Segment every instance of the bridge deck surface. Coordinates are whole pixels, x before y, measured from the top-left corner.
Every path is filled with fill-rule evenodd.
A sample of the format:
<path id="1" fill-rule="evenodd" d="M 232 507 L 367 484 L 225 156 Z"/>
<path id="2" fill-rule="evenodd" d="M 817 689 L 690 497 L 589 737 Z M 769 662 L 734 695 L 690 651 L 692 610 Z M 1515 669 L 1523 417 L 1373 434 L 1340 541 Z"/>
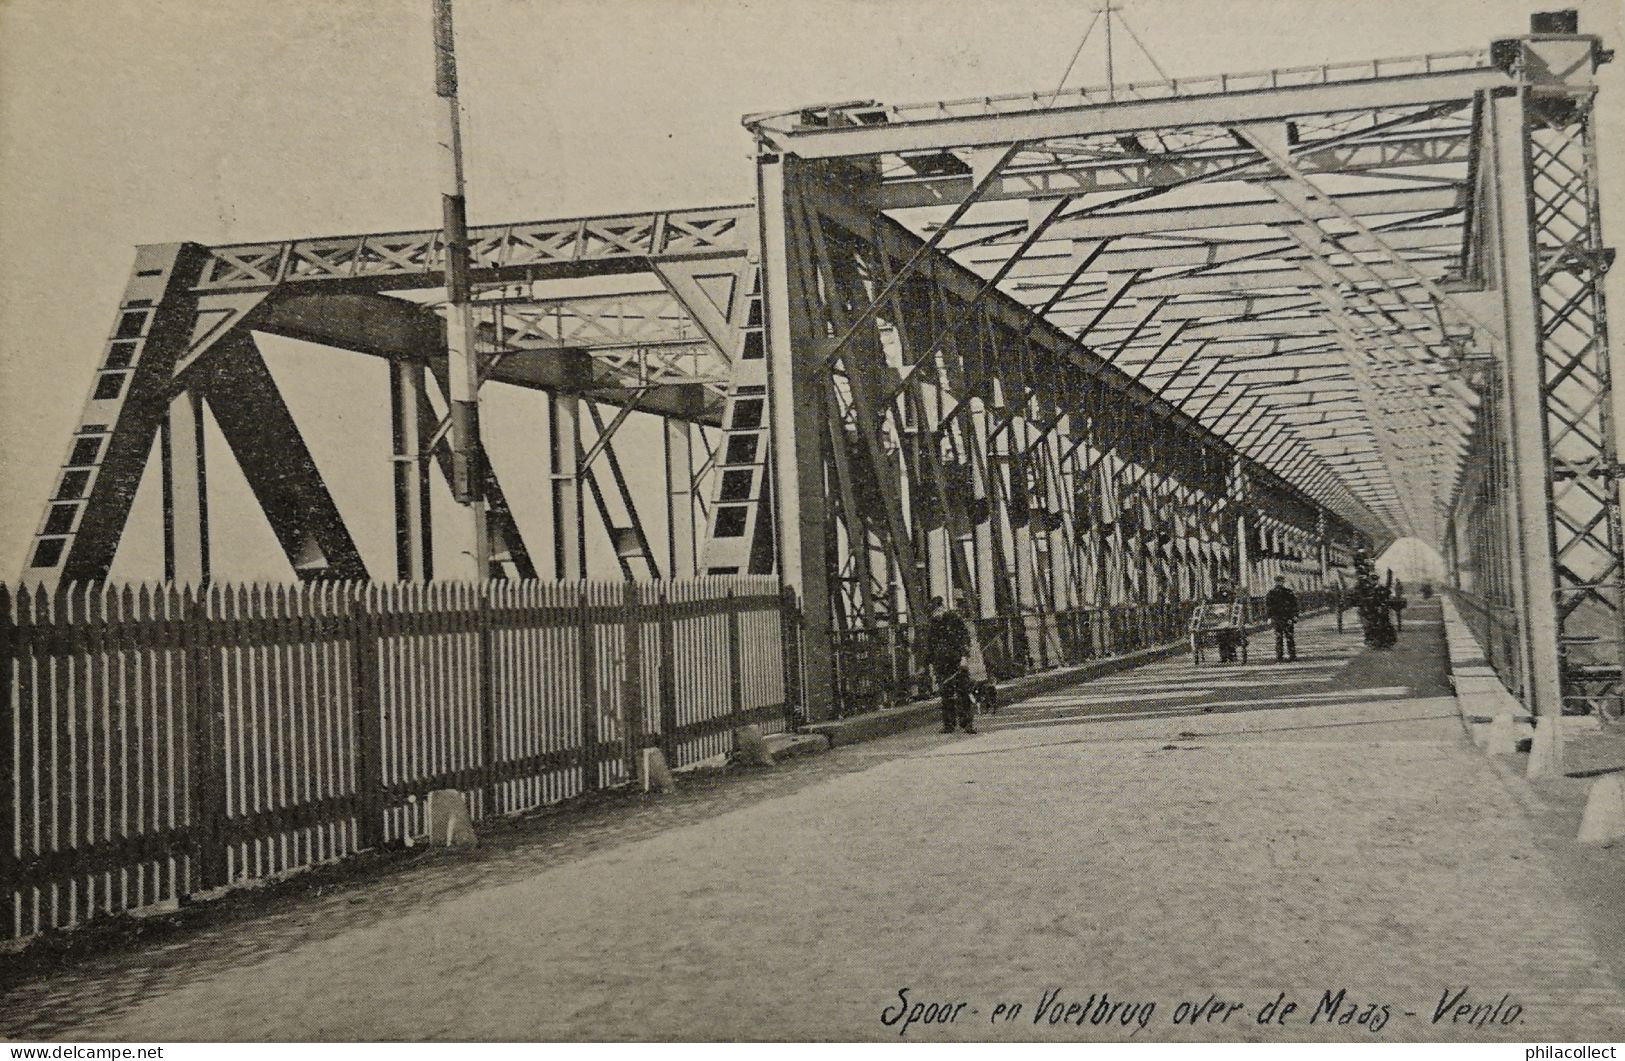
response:
<path id="1" fill-rule="evenodd" d="M 912 1025 L 907 1039 L 1625 1039 L 1625 989 L 1587 902 L 1562 885 L 1562 859 L 1540 838 L 1528 788 L 1465 740 L 1444 676 L 1438 605 L 1417 604 L 1396 651 L 1373 653 L 1321 616 L 1301 626 L 1299 664 L 1274 665 L 1268 639 L 1255 637 L 1250 665 L 1218 668 L 1175 659 L 1006 707 L 974 736 L 915 731 L 726 782 L 699 782 L 663 801 L 639 799 L 526 832 L 493 834 L 476 854 L 428 858 L 402 871 L 14 985 L 0 1009 L 0 1029 L 13 1036 L 138 1040 L 253 1039 L 898 1038 L 881 1017 L 907 987 L 911 1001 L 966 1000 L 954 1024 Z M 1146 1027 L 1033 1022 L 1042 997 L 1056 988 L 1063 1007 L 1106 992 L 1111 1002 L 1157 1003 Z M 1463 1002 L 1522 1006 L 1512 1025 L 1432 1022 L 1442 994 L 1467 988 Z M 1386 1027 L 1310 1019 L 1325 993 L 1342 990 L 1344 1012 L 1389 1006 Z M 1241 1004 L 1224 1023 L 1174 1024 L 1179 1005 L 1212 995 Z M 1260 1028 L 1258 1009 L 1281 993 L 1301 1007 L 1280 1026 Z M 992 1024 L 999 1001 L 1023 1005 L 1014 1022 Z"/>

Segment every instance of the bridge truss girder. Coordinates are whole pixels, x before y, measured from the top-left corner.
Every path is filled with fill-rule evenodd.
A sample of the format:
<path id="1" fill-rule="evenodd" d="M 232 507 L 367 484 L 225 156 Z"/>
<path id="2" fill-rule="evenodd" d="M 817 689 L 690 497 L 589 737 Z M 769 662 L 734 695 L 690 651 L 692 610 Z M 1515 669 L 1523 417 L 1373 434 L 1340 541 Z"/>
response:
<path id="1" fill-rule="evenodd" d="M 94 385 L 28 556 L 24 580 L 48 584 L 105 579 L 151 453 L 161 457 L 166 579 L 201 583 L 211 576 L 205 410 L 211 412 L 296 576 L 302 579 L 369 577 L 355 544 L 254 341 L 256 333 L 287 337 L 387 360 L 394 453 L 378 455 L 380 469 L 394 466 L 398 579 L 432 578 L 429 475 L 449 471 L 444 412 L 446 359 L 446 327 L 442 311 L 443 251 L 437 231 L 311 239 L 214 248 L 182 244 L 141 247 Z M 719 427 L 730 398 L 756 225 L 749 206 L 483 227 L 473 230 L 477 324 L 484 381 L 547 392 L 572 436 L 549 450 L 556 503 L 574 503 L 569 522 L 584 525 L 579 502 L 591 498 L 625 576 L 694 571 L 698 556 L 696 504 L 718 476 L 694 472 L 693 439 Z M 631 410 L 662 417 L 666 426 L 670 550 L 656 557 L 616 453 L 614 435 Z M 528 579 L 539 574 L 490 461 L 483 468 L 492 552 L 503 575 Z M 583 529 L 554 550 L 554 574 L 585 575 Z M 617 409 L 606 422 L 597 405 Z"/>
<path id="2" fill-rule="evenodd" d="M 1240 578 L 1257 590 L 1288 556 L 1300 587 L 1319 586 L 1330 550 L 1343 557 L 1371 542 L 1360 526 L 1258 461 L 1276 441 L 1241 431 L 1228 441 L 1202 424 L 1203 411 L 1220 423 L 1233 412 L 1217 390 L 1187 410 L 1100 355 L 948 255 L 932 253 L 921 234 L 865 204 L 874 200 L 863 175 L 836 163 L 781 157 L 762 162 L 763 244 L 766 254 L 783 574 L 803 600 L 807 626 L 802 639 L 808 707 L 854 701 L 886 652 L 903 652 L 930 596 L 966 595 L 975 618 L 1006 621 L 992 643 L 1012 671 L 1064 662 L 1063 630 L 1078 612 L 1128 604 L 1191 601 L 1213 594 L 1217 581 Z M 1382 524 L 1355 499 L 1317 479 L 1310 481 L 1375 529 Z M 1147 333 L 1144 320 L 1107 333 L 1123 354 Z M 1175 324 L 1138 368 L 1164 356 L 1183 326 Z M 1186 366 L 1200 359 L 1205 342 L 1198 337 L 1184 356 Z"/>

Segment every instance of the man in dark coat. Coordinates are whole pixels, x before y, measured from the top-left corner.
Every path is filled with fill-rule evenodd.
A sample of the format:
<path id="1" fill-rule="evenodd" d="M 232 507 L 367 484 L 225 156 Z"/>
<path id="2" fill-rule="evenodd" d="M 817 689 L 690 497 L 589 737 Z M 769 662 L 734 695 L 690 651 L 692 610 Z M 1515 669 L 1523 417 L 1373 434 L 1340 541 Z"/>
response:
<path id="1" fill-rule="evenodd" d="M 969 644 L 969 634 L 964 618 L 956 611 L 947 607 L 941 598 L 931 598 L 932 617 L 926 627 L 924 653 L 931 667 L 942 696 L 942 732 L 951 734 L 957 727 L 974 734 L 974 709 L 971 696 L 971 679 L 965 662 Z"/>
<path id="2" fill-rule="evenodd" d="M 1285 576 L 1279 574 L 1275 579 L 1275 586 L 1265 596 L 1265 610 L 1275 632 L 1275 649 L 1277 661 L 1297 659 L 1295 643 L 1295 622 L 1298 614 L 1299 604 L 1296 594 L 1287 586 Z"/>

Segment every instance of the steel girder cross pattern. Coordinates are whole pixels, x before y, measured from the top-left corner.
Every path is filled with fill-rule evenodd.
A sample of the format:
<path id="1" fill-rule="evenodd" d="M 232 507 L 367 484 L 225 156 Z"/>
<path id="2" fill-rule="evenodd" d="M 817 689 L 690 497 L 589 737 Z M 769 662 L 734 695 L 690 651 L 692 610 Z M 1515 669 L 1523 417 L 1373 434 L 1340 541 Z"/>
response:
<path id="1" fill-rule="evenodd" d="M 211 411 L 296 575 L 302 579 L 368 577 L 359 552 L 252 338 L 257 331 L 388 359 L 396 489 L 397 578 L 431 578 L 427 469 L 445 463 L 444 438 L 424 386 L 430 374 L 444 386 L 445 323 L 431 306 L 390 292 L 432 292 L 444 282 L 444 245 L 438 230 L 315 238 L 215 247 L 184 243 L 140 247 L 94 380 L 25 562 L 24 581 L 52 585 L 105 579 L 125 529 L 134 495 L 155 447 L 162 459 L 166 579 L 197 582 L 210 576 L 205 410 Z M 741 205 L 483 226 L 470 230 L 481 343 L 492 353 L 483 371 L 488 381 L 576 395 L 664 417 L 670 427 L 668 470 L 683 482 L 672 503 L 689 505 L 694 478 L 686 450 L 691 423 L 715 424 L 741 383 L 728 364 L 750 364 L 746 278 L 755 272 L 747 257 L 756 229 L 752 207 Z M 490 464 L 485 469 L 494 552 L 518 578 L 536 573 Z M 611 282 L 602 295 L 533 296 L 539 285 L 655 271 L 653 290 L 628 294 Z M 610 527 L 611 536 L 636 537 L 639 556 L 656 563 L 618 480 L 610 440 L 619 418 L 604 430 L 589 456 L 603 455 L 633 527 Z M 693 570 L 693 533 L 673 536 L 672 569 Z M 600 499 L 591 468 L 575 470 Z"/>

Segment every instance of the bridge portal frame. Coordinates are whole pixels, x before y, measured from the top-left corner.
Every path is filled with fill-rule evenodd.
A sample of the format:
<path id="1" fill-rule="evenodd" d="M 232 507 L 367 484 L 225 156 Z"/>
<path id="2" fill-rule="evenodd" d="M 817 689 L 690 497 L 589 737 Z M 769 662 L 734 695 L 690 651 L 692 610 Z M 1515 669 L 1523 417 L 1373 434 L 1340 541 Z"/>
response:
<path id="1" fill-rule="evenodd" d="M 1535 16 L 1530 36 L 1493 42 L 1490 49 L 1338 71 L 1323 67 L 1193 85 L 1176 81 L 1107 92 L 994 97 L 897 108 L 866 100 L 746 118 L 756 137 L 775 395 L 778 520 L 786 583 L 804 600 L 807 695 L 835 703 L 839 674 L 841 551 L 855 540 L 880 557 L 911 612 L 937 587 L 986 589 L 984 543 L 998 565 L 1000 541 L 1017 551 L 1012 579 L 1018 607 L 1027 610 L 1026 546 L 1016 528 L 1043 508 L 998 493 L 998 480 L 971 477 L 972 495 L 945 524 L 980 518 L 995 528 L 972 536 L 981 570 L 969 571 L 952 550 L 939 573 L 904 513 L 908 498 L 936 487 L 944 512 L 954 512 L 937 446 L 908 447 L 910 437 L 942 426 L 913 424 L 928 391 L 964 382 L 968 424 L 1021 425 L 1044 442 L 1063 423 L 1069 453 L 1073 430 L 1109 439 L 1099 406 L 1077 401 L 1067 371 L 1100 369 L 1094 330 L 1123 293 L 1191 295 L 1168 271 L 1181 251 L 1140 251 L 1096 288 L 1086 321 L 1058 330 L 1047 320 L 1112 241 L 1151 219 L 1121 210 L 1180 186 L 1258 166 L 1295 249 L 1268 278 L 1315 297 L 1324 331 L 1288 324 L 1279 335 L 1302 337 L 1294 353 L 1336 350 L 1372 431 L 1370 469 L 1330 476 L 1289 463 L 1284 493 L 1380 543 L 1409 532 L 1445 545 L 1454 581 L 1487 582 L 1507 590 L 1517 649 L 1497 670 L 1540 721 L 1531 770 L 1550 769 L 1561 760 L 1560 713 L 1583 708 L 1619 717 L 1625 636 L 1618 468 L 1602 277 L 1611 261 L 1598 220 L 1593 72 L 1612 56 L 1566 12 Z M 1405 154 L 1432 164 L 1466 150 L 1464 201 L 1432 215 L 1459 217 L 1457 263 L 1445 273 L 1428 267 L 1408 220 L 1369 224 L 1334 186 L 1309 175 L 1392 165 Z M 1052 337 L 1050 379 L 1036 387 L 973 367 L 960 342 L 936 336 L 913 343 L 904 283 L 924 283 L 939 298 L 956 277 L 967 322 L 987 333 L 991 306 L 1012 305 L 1002 344 L 1008 364 L 1031 365 L 1035 337 Z M 1188 423 L 1131 384 L 1118 413 L 1158 410 L 1144 475 L 1161 443 L 1218 432 L 1221 446 L 1250 439 L 1255 419 Z M 1465 127 L 1394 137 L 1356 134 L 1303 145 L 1302 122 L 1365 110 L 1373 132 L 1437 115 L 1470 113 Z M 893 212 L 931 206 L 952 211 L 925 224 L 930 236 L 892 254 Z M 1238 224 L 1268 211 L 1247 203 L 1194 208 L 1176 229 Z M 1199 126 L 1229 130 L 1236 144 L 1168 151 L 1166 140 Z M 989 202 L 1028 199 L 1025 222 L 976 219 Z M 1291 418 L 1265 427 L 1272 459 L 1293 447 Z M 1132 148 L 1114 157 L 1062 149 L 1109 136 Z M 1067 229 L 1071 252 L 1043 262 L 1045 241 Z M 1143 321 L 1111 336 L 1115 355 L 1139 339 Z M 866 488 L 881 504 L 855 518 L 850 502 Z M 1134 365 L 1136 380 L 1174 340 L 1164 326 L 1158 351 Z M 1060 512 L 1061 538 L 1077 535 L 1076 511 Z M 1463 536 L 1492 544 L 1467 558 L 1456 546 Z M 865 621 L 872 621 L 871 580 L 860 570 Z M 900 338 L 901 356 L 884 348 L 882 321 Z M 975 250 L 1001 245 L 1005 256 L 968 263 Z M 1206 289 L 1244 291 L 1259 273 Z M 1071 206 L 1107 190 L 1126 193 L 1110 202 Z M 1187 336 L 1218 339 L 1207 316 Z M 1319 493 L 1329 479 L 1358 495 Z M 1026 282 L 1033 297 L 1005 299 Z"/>

